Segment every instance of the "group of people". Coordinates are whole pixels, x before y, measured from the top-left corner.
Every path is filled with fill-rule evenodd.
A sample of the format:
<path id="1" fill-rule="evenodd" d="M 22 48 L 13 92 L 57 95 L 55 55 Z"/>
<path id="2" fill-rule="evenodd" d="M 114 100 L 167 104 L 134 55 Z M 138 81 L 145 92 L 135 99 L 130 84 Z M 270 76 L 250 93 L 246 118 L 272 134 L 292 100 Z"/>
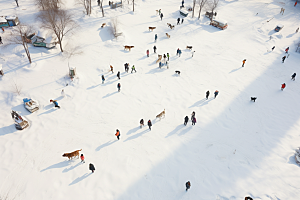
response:
<path id="1" fill-rule="evenodd" d="M 91 162 L 89 165 L 89 170 L 93 171 L 91 172 L 94 173 L 95 169 L 95 167 Z M 85 163 L 85 158 L 83 154 L 81 154 L 80 159 L 81 159 L 81 163 Z"/>
<path id="2" fill-rule="evenodd" d="M 152 124 L 151 120 L 149 119 L 147 124 L 150 130 L 151 130 Z M 144 121 L 142 118 L 140 121 L 140 127 L 141 129 L 144 125 Z"/>

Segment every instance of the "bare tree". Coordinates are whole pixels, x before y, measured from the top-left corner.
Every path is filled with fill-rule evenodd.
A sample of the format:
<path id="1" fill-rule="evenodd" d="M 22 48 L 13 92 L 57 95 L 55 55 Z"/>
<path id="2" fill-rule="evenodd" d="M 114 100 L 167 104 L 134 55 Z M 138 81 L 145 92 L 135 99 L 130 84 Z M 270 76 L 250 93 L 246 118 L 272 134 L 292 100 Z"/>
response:
<path id="1" fill-rule="evenodd" d="M 117 17 L 113 18 L 111 18 L 111 32 L 114 37 L 117 38 L 122 35 L 122 32 L 120 32 L 120 24 Z"/>
<path id="2" fill-rule="evenodd" d="M 136 1 L 132 0 L 133 4 L 133 13 L 134 11 L 134 6 L 135 2 Z"/>
<path id="3" fill-rule="evenodd" d="M 61 3 L 62 5 L 62 1 L 60 0 L 35 0 L 35 4 L 41 9 L 43 10 L 52 9 L 59 9 L 60 5 Z"/>
<path id="4" fill-rule="evenodd" d="M 200 19 L 200 15 L 202 10 L 206 4 L 208 0 L 199 0 L 198 3 L 199 7 L 199 11 L 198 20 Z M 215 0 L 211 0 L 213 1 Z"/>
<path id="5" fill-rule="evenodd" d="M 100 8 L 102 11 L 102 15 L 104 18 L 104 13 L 103 4 L 103 0 L 99 0 L 100 2 Z"/>
<path id="6" fill-rule="evenodd" d="M 73 15 L 69 12 L 65 10 L 64 10 L 49 9 L 41 12 L 40 13 L 38 17 L 43 24 L 42 23 L 42 27 L 51 31 L 54 33 L 60 45 L 61 52 L 63 52 L 63 47 L 62 43 L 65 36 L 70 33 L 76 28 L 78 27 L 77 23 L 73 20 Z"/>
<path id="7" fill-rule="evenodd" d="M 196 2 L 196 0 L 193 0 L 193 4 L 192 11 L 193 9 L 192 15 L 192 19 L 194 17 L 194 13 Z"/>
<path id="8" fill-rule="evenodd" d="M 209 4 L 208 7 L 209 5 L 209 10 L 210 10 L 212 14 L 210 20 L 211 18 L 211 22 L 213 19 L 214 11 L 215 11 L 218 5 L 219 1 L 220 0 L 210 0 Z"/>
<path id="9" fill-rule="evenodd" d="M 21 44 L 24 48 L 26 54 L 30 64 L 31 62 L 32 64 L 30 53 L 28 48 L 28 44 L 26 43 L 30 42 L 30 39 L 27 37 L 33 32 L 31 27 L 29 26 L 24 25 L 22 24 L 17 25 L 14 29 L 10 34 L 10 35 L 7 40 L 8 40 L 8 43 L 3 47 L 6 47 L 13 44 Z"/>
<path id="10" fill-rule="evenodd" d="M 85 10 L 86 15 L 90 15 L 91 13 L 91 0 L 77 0 L 78 4 L 84 5 L 83 6 Z"/>
<path id="11" fill-rule="evenodd" d="M 13 79 L 12 88 L 12 92 L 18 94 L 16 95 L 20 95 L 22 90 L 22 86 L 21 86 L 14 80 Z"/>

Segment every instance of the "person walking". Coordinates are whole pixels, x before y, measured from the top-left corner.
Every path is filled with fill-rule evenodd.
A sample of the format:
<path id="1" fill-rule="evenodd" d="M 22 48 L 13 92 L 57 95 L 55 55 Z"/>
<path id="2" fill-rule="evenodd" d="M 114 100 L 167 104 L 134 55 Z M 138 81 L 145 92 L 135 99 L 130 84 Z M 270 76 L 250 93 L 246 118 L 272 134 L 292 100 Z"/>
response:
<path id="1" fill-rule="evenodd" d="M 299 30 L 299 26 L 296 30 L 296 32 L 297 34 Z"/>
<path id="2" fill-rule="evenodd" d="M 295 81 L 296 73 L 294 73 L 291 77 L 293 78 L 291 80 Z"/>
<path id="3" fill-rule="evenodd" d="M 184 0 L 182 0 L 182 7 L 184 7 Z"/>
<path id="4" fill-rule="evenodd" d="M 148 58 L 149 56 L 149 48 L 146 52 L 147 56 Z"/>
<path id="5" fill-rule="evenodd" d="M 289 48 L 288 46 L 285 50 L 286 54 L 288 54 Z"/>
<path id="6" fill-rule="evenodd" d="M 116 132 L 115 136 L 117 136 L 118 141 L 120 136 L 120 131 L 117 129 L 116 128 Z"/>
<path id="7" fill-rule="evenodd" d="M 85 163 L 84 159 L 85 159 L 84 155 L 82 153 L 80 157 L 82 163 Z"/>
<path id="8" fill-rule="evenodd" d="M 192 58 L 193 56 L 195 52 L 196 51 L 192 51 Z"/>
<path id="9" fill-rule="evenodd" d="M 241 62 L 243 63 L 242 66 L 243 68 L 246 61 L 246 59 L 245 59 Z"/>
<path id="10" fill-rule="evenodd" d="M 100 6 L 100 0 L 97 0 L 98 6 Z"/>
<path id="11" fill-rule="evenodd" d="M 164 59 L 164 63 L 166 63 L 166 59 L 167 57 L 165 53 L 163 57 Z"/>
<path id="12" fill-rule="evenodd" d="M 169 62 L 169 53 L 167 53 L 167 56 Z"/>
<path id="13" fill-rule="evenodd" d="M 129 63 L 126 63 L 126 71 L 128 74 L 129 68 Z"/>
<path id="14" fill-rule="evenodd" d="M 58 104 L 57 100 L 52 100 L 51 98 L 50 102 L 51 102 L 56 106 L 54 107 L 60 108 L 60 106 Z"/>
<path id="15" fill-rule="evenodd" d="M 297 5 L 298 1 L 299 0 L 297 0 L 294 5 L 294 7 Z"/>
<path id="16" fill-rule="evenodd" d="M 186 190 L 187 192 L 189 188 L 190 190 L 191 184 L 189 180 L 187 183 L 186 181 Z"/>
<path id="17" fill-rule="evenodd" d="M 177 21 L 177 25 L 180 25 L 180 18 L 178 18 Z"/>
<path id="18" fill-rule="evenodd" d="M 208 90 L 206 93 L 206 101 L 208 99 L 210 92 Z"/>
<path id="19" fill-rule="evenodd" d="M 151 132 L 151 129 L 152 123 L 150 119 L 148 121 L 148 125 Z"/>
<path id="20" fill-rule="evenodd" d="M 274 45 L 272 48 L 272 52 L 275 48 L 275 47 Z"/>
<path id="21" fill-rule="evenodd" d="M 169 62 L 167 60 L 166 63 L 167 69 L 169 69 Z"/>
<path id="22" fill-rule="evenodd" d="M 184 18 L 182 18 L 181 23 L 182 24 L 183 24 Z"/>
<path id="23" fill-rule="evenodd" d="M 182 52 L 181 51 L 180 49 L 179 51 L 179 57 L 180 57 Z"/>
<path id="24" fill-rule="evenodd" d="M 154 53 L 156 53 L 156 48 L 157 50 L 156 46 L 153 47 Z"/>
<path id="25" fill-rule="evenodd" d="M 111 72 L 114 73 L 113 70 L 113 66 L 111 65 L 110 64 Z"/>
<path id="26" fill-rule="evenodd" d="M 196 121 L 196 118 L 194 116 L 192 120 L 192 125 L 195 125 Z"/>
<path id="27" fill-rule="evenodd" d="M 282 62 L 283 64 L 286 58 L 286 56 L 283 56 L 282 58 Z"/>
<path id="28" fill-rule="evenodd" d="M 103 74 L 102 76 L 102 84 L 104 84 L 105 79 Z"/>
<path id="29" fill-rule="evenodd" d="M 1 35 L 0 38 L 0 44 L 3 44 Z"/>
<path id="30" fill-rule="evenodd" d="M 120 80 L 120 71 L 118 71 L 117 76 Z"/>
<path id="31" fill-rule="evenodd" d="M 193 122 L 193 118 L 195 118 L 195 112 L 193 111 L 191 115 L 191 119 Z"/>
<path id="32" fill-rule="evenodd" d="M 184 119 L 184 125 L 186 126 L 189 120 L 189 119 L 187 115 Z"/>
<path id="33" fill-rule="evenodd" d="M 141 129 L 143 125 L 144 127 L 144 120 L 142 118 L 140 121 L 140 127 Z"/>
<path id="34" fill-rule="evenodd" d="M 216 98 L 219 93 L 219 91 L 217 89 L 214 93 L 215 96 L 213 97 Z"/>
<path id="35" fill-rule="evenodd" d="M 161 21 L 162 21 L 163 15 L 163 13 L 160 14 Z"/>
<path id="36" fill-rule="evenodd" d="M 180 49 L 178 47 L 176 55 L 180 55 L 179 54 Z"/>
<path id="37" fill-rule="evenodd" d="M 284 82 L 281 86 L 281 90 L 283 91 L 283 90 L 286 86 L 286 84 Z"/>
<path id="38" fill-rule="evenodd" d="M 161 9 L 159 9 L 159 17 L 161 14 Z"/>
<path id="39" fill-rule="evenodd" d="M 155 42 L 156 42 L 158 37 L 156 33 L 155 36 Z"/>
<path id="40" fill-rule="evenodd" d="M 134 70 L 136 74 L 136 70 L 134 65 L 133 64 L 131 74 Z"/>
<path id="41" fill-rule="evenodd" d="M 94 173 L 95 168 L 93 164 L 91 162 L 89 165 L 89 170 L 93 171 L 91 172 Z"/>
<path id="42" fill-rule="evenodd" d="M 119 83 L 117 84 L 118 92 L 120 92 L 121 84 Z"/>

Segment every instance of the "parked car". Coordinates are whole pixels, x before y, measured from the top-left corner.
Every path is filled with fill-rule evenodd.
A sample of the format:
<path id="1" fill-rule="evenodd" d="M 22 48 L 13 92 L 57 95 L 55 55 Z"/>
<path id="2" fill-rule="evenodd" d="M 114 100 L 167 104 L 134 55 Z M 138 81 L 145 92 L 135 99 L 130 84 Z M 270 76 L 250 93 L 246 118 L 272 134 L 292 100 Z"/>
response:
<path id="1" fill-rule="evenodd" d="M 276 25 L 278 26 L 274 29 L 277 33 L 278 32 L 285 26 L 281 25 Z"/>
<path id="2" fill-rule="evenodd" d="M 213 19 L 211 23 L 209 24 L 216 27 L 222 30 L 226 29 L 228 26 L 226 21 L 217 19 Z"/>
<path id="3" fill-rule="evenodd" d="M 23 100 L 25 108 L 32 113 L 38 110 L 39 110 L 39 105 L 38 101 L 32 99 L 24 98 Z"/>

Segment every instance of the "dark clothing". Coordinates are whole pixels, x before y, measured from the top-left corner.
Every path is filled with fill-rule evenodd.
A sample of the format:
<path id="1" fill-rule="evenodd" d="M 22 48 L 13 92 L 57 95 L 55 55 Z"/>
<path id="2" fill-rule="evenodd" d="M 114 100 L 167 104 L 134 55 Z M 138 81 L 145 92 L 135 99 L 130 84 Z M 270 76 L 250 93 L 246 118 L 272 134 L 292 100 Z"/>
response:
<path id="1" fill-rule="evenodd" d="M 147 57 L 149 57 L 149 50 L 146 51 Z"/>
<path id="2" fill-rule="evenodd" d="M 210 92 L 208 90 L 206 93 L 206 99 L 208 99 Z"/>
<path id="3" fill-rule="evenodd" d="M 98 6 L 100 6 L 100 0 L 97 0 Z"/>
<path id="4" fill-rule="evenodd" d="M 184 7 L 184 0 L 182 2 L 182 7 Z"/>
<path id="5" fill-rule="evenodd" d="M 191 184 L 190 184 L 189 180 L 187 183 L 186 181 L 186 192 L 189 188 L 190 189 Z"/>
<path id="6" fill-rule="evenodd" d="M 118 70 L 117 76 L 120 80 L 120 72 Z"/>
<path id="7" fill-rule="evenodd" d="M 155 34 L 155 43 L 157 39 L 157 34 Z"/>
<path id="8" fill-rule="evenodd" d="M 291 75 L 293 82 L 295 80 L 296 74 L 295 72 L 292 76 Z"/>
<path id="9" fill-rule="evenodd" d="M 177 21 L 177 25 L 181 24 L 180 23 L 180 18 L 178 18 Z"/>
<path id="10" fill-rule="evenodd" d="M 286 58 L 286 56 L 285 56 L 283 57 L 282 58 L 282 62 L 283 64 Z"/>
<path id="11" fill-rule="evenodd" d="M 181 24 L 182 24 L 184 20 L 182 17 Z"/>
<path id="12" fill-rule="evenodd" d="M 144 127 L 144 120 L 142 118 L 140 121 L 140 127 L 141 129 L 143 125 Z"/>
<path id="13" fill-rule="evenodd" d="M 245 200 L 253 200 L 253 198 L 249 197 L 245 197 Z"/>
<path id="14" fill-rule="evenodd" d="M 135 65 L 133 65 L 131 73 L 134 71 L 136 72 L 136 70 L 134 66 Z"/>
<path id="15" fill-rule="evenodd" d="M 151 129 L 152 123 L 149 119 L 148 124 L 150 131 Z"/>
<path id="16" fill-rule="evenodd" d="M 163 13 L 161 13 L 160 15 L 161 21 L 163 17 Z"/>
<path id="17" fill-rule="evenodd" d="M 3 44 L 2 41 L 2 37 L 0 35 L 0 43 Z"/>
<path id="18" fill-rule="evenodd" d="M 218 96 L 219 91 L 215 91 L 214 95 L 216 96 L 213 98 L 216 98 L 217 94 Z"/>
<path id="19" fill-rule="evenodd" d="M 19 7 L 18 2 L 18 0 L 15 0 L 17 5 L 17 7 Z"/>
<path id="20" fill-rule="evenodd" d="M 194 116 L 192 120 L 192 125 L 195 125 L 196 121 L 196 118 Z"/>
<path id="21" fill-rule="evenodd" d="M 95 168 L 93 164 L 91 162 L 89 165 L 89 170 L 93 171 L 91 172 L 94 173 Z"/>
<path id="22" fill-rule="evenodd" d="M 130 64 L 126 63 L 124 64 L 125 68 L 125 70 L 128 74 L 129 66 L 128 65 Z"/>
<path id="23" fill-rule="evenodd" d="M 272 48 L 272 52 L 275 48 L 275 47 L 274 45 Z"/>
<path id="24" fill-rule="evenodd" d="M 186 126 L 189 119 L 187 115 L 184 119 L 184 125 Z"/>
<path id="25" fill-rule="evenodd" d="M 167 56 L 169 62 L 169 53 L 167 53 Z"/>
<path id="26" fill-rule="evenodd" d="M 104 83 L 105 79 L 103 74 L 102 77 L 102 83 Z"/>
<path id="27" fill-rule="evenodd" d="M 117 85 L 118 91 L 119 93 L 121 86 L 121 84 L 119 83 Z"/>
<path id="28" fill-rule="evenodd" d="M 175 55 L 178 55 L 180 50 L 179 51 L 179 47 L 177 50 L 177 54 Z"/>
<path id="29" fill-rule="evenodd" d="M 154 49 L 154 53 L 156 53 L 156 49 L 157 49 L 155 45 L 153 48 Z"/>

